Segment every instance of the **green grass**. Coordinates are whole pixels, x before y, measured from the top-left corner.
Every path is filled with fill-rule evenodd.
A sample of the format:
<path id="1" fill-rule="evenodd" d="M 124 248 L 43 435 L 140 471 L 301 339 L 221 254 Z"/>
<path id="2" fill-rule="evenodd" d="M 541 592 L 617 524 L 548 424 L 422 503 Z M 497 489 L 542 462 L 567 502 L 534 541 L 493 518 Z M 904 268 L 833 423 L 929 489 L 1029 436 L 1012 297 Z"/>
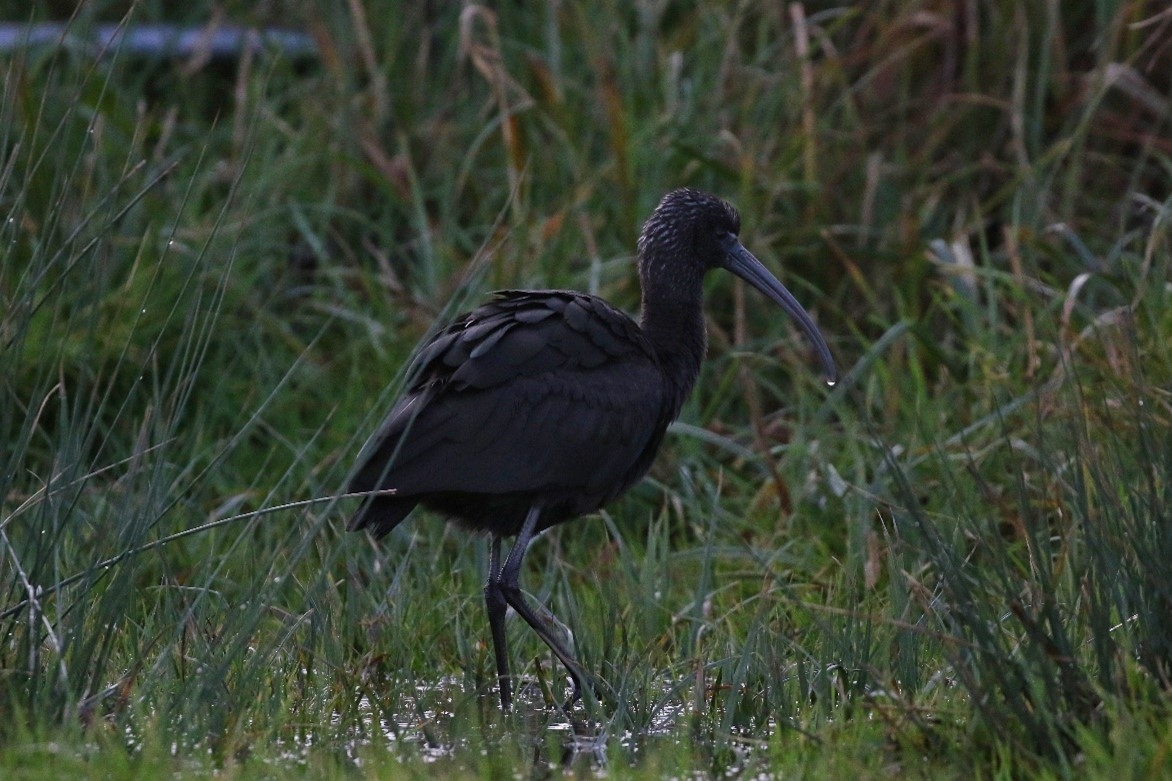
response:
<path id="1" fill-rule="evenodd" d="M 262 54 L 238 64 L 152 63 L 44 49 L 0 57 L 0 607 L 0 773 L 5 777 L 497 777 L 553 771 L 631 776 L 1154 778 L 1167 774 L 1172 663 L 1172 488 L 1169 239 L 1172 191 L 1168 19 L 1155 4 L 1083 3 L 628 4 L 598 0 L 537 6 L 425 4 L 217 4 L 233 21 L 298 26 L 315 34 L 322 56 L 311 65 Z M 422 512 L 379 544 L 341 531 L 353 500 L 336 500 L 358 448 L 394 399 L 412 349 L 439 322 L 501 287 L 574 287 L 638 309 L 632 257 L 638 227 L 664 191 L 684 184 L 717 191 L 741 208 L 744 241 L 816 313 L 845 373 L 827 389 L 802 340 L 776 310 L 726 276 L 708 284 L 709 354 L 699 383 L 647 480 L 597 516 L 550 531 L 530 552 L 523 584 L 571 628 L 582 662 L 609 682 L 619 702 L 566 717 L 545 705 L 540 686 L 559 687 L 559 670 L 532 633 L 510 624 L 514 669 L 531 682 L 515 715 L 500 715 L 481 591 L 486 548 Z M 211 5 L 164 18 L 156 4 L 93 4 L 76 21 L 204 21 Z"/>

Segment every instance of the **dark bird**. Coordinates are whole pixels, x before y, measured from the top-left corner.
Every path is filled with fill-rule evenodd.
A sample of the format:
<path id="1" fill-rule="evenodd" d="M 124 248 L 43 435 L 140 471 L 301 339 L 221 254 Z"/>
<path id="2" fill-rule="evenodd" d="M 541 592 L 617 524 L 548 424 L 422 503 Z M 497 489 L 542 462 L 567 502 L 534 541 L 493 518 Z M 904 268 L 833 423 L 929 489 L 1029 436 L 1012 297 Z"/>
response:
<path id="1" fill-rule="evenodd" d="M 488 303 L 458 318 L 421 348 L 409 372 L 409 386 L 360 458 L 349 490 L 369 494 L 347 525 L 350 530 L 369 528 L 377 538 L 386 535 L 420 504 L 474 531 L 491 534 L 489 569 L 485 593 L 503 709 L 511 708 L 511 685 L 504 620 L 509 605 L 531 626 L 567 669 L 574 685 L 571 703 L 579 696 L 586 676 L 567 644 L 555 634 L 523 595 L 518 582 L 524 554 L 534 536 L 554 525 L 596 511 L 631 487 L 647 473 L 667 429 L 694 385 L 706 347 L 701 284 L 707 271 L 721 267 L 744 279 L 783 308 L 807 334 L 819 354 L 828 382 L 835 381 L 835 368 L 828 346 L 806 311 L 739 241 L 740 218 L 735 209 L 715 196 L 688 188 L 666 194 L 645 224 L 638 241 L 638 268 L 642 291 L 642 315 L 639 323 L 599 297 L 571 291 L 501 291 Z M 501 539 L 516 536 L 502 567 Z"/>

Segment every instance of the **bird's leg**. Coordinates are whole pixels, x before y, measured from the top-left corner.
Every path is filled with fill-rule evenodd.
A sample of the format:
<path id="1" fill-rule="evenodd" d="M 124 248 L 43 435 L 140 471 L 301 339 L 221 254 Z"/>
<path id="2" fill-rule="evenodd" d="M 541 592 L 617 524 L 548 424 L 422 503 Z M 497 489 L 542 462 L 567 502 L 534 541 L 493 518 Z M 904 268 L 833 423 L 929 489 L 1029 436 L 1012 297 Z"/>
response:
<path id="1" fill-rule="evenodd" d="M 540 514 L 540 507 L 535 505 L 531 508 L 500 572 L 496 586 L 504 599 L 531 627 L 565 666 L 573 682 L 573 691 L 567 704 L 567 708 L 581 697 L 582 683 L 588 679 L 574 655 L 550 629 L 549 625 L 543 621 L 525 598 L 519 586 L 519 575 L 523 558 L 528 547 L 535 534 L 536 525 Z"/>
<path id="2" fill-rule="evenodd" d="M 502 709 L 507 712 L 511 707 L 511 681 L 507 648 L 507 640 L 505 626 L 507 603 L 500 586 L 500 555 L 501 537 L 493 535 L 490 545 L 489 568 L 487 581 L 484 589 L 487 611 L 493 642 Z"/>

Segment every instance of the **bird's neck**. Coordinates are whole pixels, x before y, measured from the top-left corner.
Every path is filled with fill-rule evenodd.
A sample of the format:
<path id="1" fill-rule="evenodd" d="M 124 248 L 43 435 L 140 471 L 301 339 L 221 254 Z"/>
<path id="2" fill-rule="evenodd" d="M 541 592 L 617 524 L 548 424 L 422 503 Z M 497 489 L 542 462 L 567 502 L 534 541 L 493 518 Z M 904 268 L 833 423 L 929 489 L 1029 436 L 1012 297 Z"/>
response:
<path id="1" fill-rule="evenodd" d="M 706 349 L 706 336 L 703 313 L 699 299 L 684 302 L 658 299 L 649 300 L 644 296 L 641 320 L 641 329 L 648 339 L 655 353 L 668 386 L 670 405 L 670 417 L 674 420 L 680 408 L 695 384 Z"/>

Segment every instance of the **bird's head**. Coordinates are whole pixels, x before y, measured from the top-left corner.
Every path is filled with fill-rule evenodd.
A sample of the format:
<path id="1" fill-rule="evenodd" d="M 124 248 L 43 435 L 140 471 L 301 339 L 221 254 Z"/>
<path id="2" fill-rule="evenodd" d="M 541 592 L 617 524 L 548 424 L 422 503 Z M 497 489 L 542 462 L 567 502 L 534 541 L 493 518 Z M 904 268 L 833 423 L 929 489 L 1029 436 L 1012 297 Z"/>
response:
<path id="1" fill-rule="evenodd" d="M 650 264 L 653 268 L 640 268 L 641 272 L 688 277 L 693 273 L 703 274 L 710 269 L 723 266 L 731 242 L 737 242 L 740 229 L 740 218 L 736 209 L 726 202 L 708 193 L 688 188 L 680 188 L 665 195 L 644 225 L 638 243 L 641 267 Z"/>
<path id="2" fill-rule="evenodd" d="M 700 303 L 702 278 L 710 269 L 722 268 L 736 274 L 783 308 L 808 336 L 820 357 L 827 381 L 833 383 L 838 375 L 828 346 L 811 318 L 792 295 L 739 241 L 740 217 L 735 208 L 715 195 L 682 187 L 665 195 L 645 224 L 638 241 L 640 278 L 643 286 L 645 308 L 651 299 Z"/>

